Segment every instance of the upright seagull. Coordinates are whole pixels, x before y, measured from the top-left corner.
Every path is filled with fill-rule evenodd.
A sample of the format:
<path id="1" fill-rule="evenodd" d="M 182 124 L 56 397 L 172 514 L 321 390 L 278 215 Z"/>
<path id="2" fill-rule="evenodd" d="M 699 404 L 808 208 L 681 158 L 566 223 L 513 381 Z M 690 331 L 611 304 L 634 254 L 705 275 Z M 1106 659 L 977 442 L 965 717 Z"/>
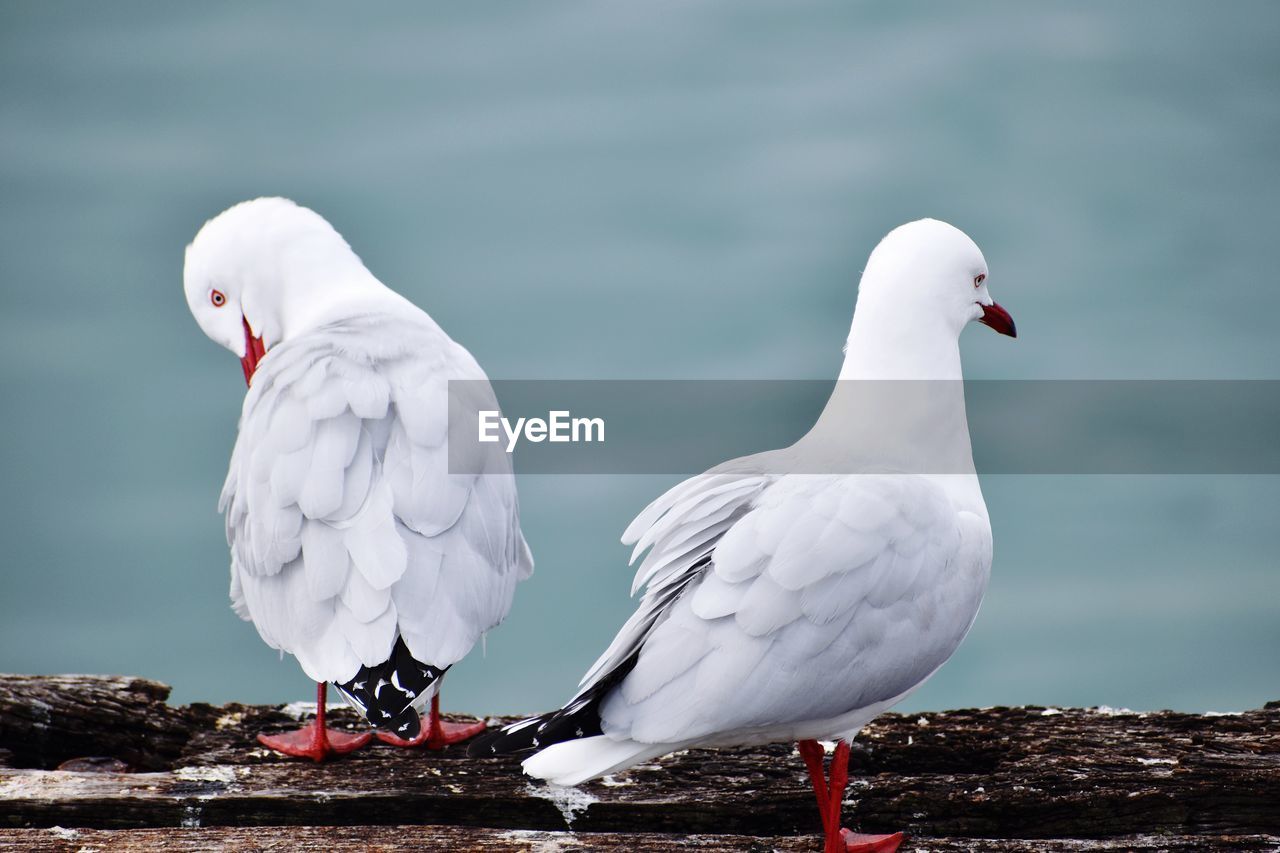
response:
<path id="1" fill-rule="evenodd" d="M 460 467 L 485 475 L 451 472 L 447 443 L 449 409 L 459 418 L 480 407 L 496 408 L 486 376 L 468 351 L 448 337 L 427 314 L 381 283 L 323 217 L 284 198 L 262 198 L 233 206 L 205 224 L 185 252 L 184 288 L 189 307 L 205 334 L 240 357 L 248 389 L 221 502 L 231 554 L 231 599 L 236 614 L 253 622 L 267 645 L 293 654 L 317 687 L 317 719 L 298 731 L 257 739 L 277 752 L 319 760 L 363 746 L 371 737 L 325 729 L 326 682 L 332 682 L 390 744 L 439 747 L 476 735 L 485 726 L 442 723 L 438 710 L 439 680 L 510 610 L 515 584 L 532 573 L 532 558 L 519 527 L 517 494 L 508 459 L 500 450 Z M 431 714 L 425 727 L 418 716 L 429 701 Z"/>
<path id="2" fill-rule="evenodd" d="M 637 571 L 634 588 L 647 587 L 639 608 L 584 678 L 576 695 L 561 710 L 524 720 L 472 743 L 473 756 L 543 748 L 522 763 L 528 775 L 573 786 L 676 750 L 796 741 L 814 787 L 829 852 L 895 850 L 903 835 L 858 835 L 840 827 L 850 742 L 865 724 L 920 686 L 956 649 L 976 616 L 990 572 L 993 536 L 973 465 L 963 399 L 958 335 L 973 319 L 1015 337 L 1014 320 L 988 295 L 985 258 L 971 239 L 949 224 L 926 219 L 896 228 L 873 250 L 862 278 L 837 390 L 811 431 L 789 448 L 732 460 L 672 488 L 644 510 L 626 530 L 622 541 L 649 553 Z M 821 740 L 837 740 L 829 778 L 824 777 Z"/>

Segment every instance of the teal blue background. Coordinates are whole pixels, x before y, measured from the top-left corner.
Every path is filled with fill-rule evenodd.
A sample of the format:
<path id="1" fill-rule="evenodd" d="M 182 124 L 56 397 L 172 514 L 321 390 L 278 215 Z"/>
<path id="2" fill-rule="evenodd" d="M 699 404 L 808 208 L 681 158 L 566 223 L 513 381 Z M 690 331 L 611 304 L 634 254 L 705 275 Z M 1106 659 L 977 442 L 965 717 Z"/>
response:
<path id="1" fill-rule="evenodd" d="M 972 327 L 962 341 L 967 376 L 981 378 L 1278 378 L 1280 134 L 1280 7 L 1273 3 L 1099 2 L 933 4 L 719 2 L 340 5 L 11 2 L 0 5 L 0 368 L 5 434 L 0 450 L 0 671 L 129 672 L 173 683 L 175 700 L 287 701 L 312 695 L 296 663 L 279 657 L 227 608 L 227 553 L 215 507 L 244 389 L 238 363 L 199 334 L 181 296 L 182 250 L 204 220 L 245 197 L 286 194 L 326 215 L 381 278 L 433 314 L 497 378 L 835 378 L 862 262 L 881 235 L 902 221 L 928 215 L 953 221 L 985 248 L 992 292 L 1019 321 L 1017 342 Z M 908 707 L 1048 703 L 1231 710 L 1280 698 L 1280 484 L 1275 477 L 986 477 L 997 548 L 991 590 L 967 644 Z M 538 710 L 561 701 L 630 611 L 625 551 L 616 541 L 629 518 L 675 477 L 535 477 L 521 480 L 525 527 L 539 565 L 508 621 L 448 677 L 445 708 L 490 712 Z"/>

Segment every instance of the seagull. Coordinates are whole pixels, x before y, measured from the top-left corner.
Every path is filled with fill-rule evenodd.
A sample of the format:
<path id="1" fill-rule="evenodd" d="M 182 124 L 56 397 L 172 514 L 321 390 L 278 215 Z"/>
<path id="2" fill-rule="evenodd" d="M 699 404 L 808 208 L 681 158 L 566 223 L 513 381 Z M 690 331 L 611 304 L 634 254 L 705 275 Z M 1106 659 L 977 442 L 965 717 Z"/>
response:
<path id="1" fill-rule="evenodd" d="M 460 467 L 480 474 L 454 473 L 447 444 L 449 413 L 497 408 L 486 376 L 468 351 L 448 337 L 429 315 L 377 280 L 333 227 L 317 213 L 283 198 L 260 198 L 235 205 L 204 224 L 185 252 L 184 291 L 190 310 L 204 333 L 240 358 L 248 389 L 220 503 L 231 553 L 230 597 L 236 614 L 252 622 L 267 645 L 293 655 L 317 687 L 317 714 L 308 726 L 282 735 L 258 735 L 260 743 L 283 754 L 320 760 L 362 747 L 371 737 L 325 728 L 327 682 L 363 714 L 382 740 L 395 745 L 437 748 L 477 735 L 486 725 L 441 722 L 438 692 L 443 674 L 509 613 L 516 583 L 532 574 L 532 557 L 520 529 L 517 494 L 507 454 L 483 450 Z M 427 725 L 418 717 L 430 702 Z"/>
<path id="2" fill-rule="evenodd" d="M 643 559 L 632 590 L 646 589 L 638 608 L 580 683 L 579 692 L 560 710 L 522 720 L 471 743 L 472 756 L 541 749 L 522 762 L 526 774 L 570 787 L 679 750 L 796 742 L 815 792 L 828 853 L 890 853 L 904 835 L 863 835 L 840 828 L 851 741 L 868 722 L 915 690 L 951 656 L 974 621 L 989 578 L 993 534 L 973 464 L 963 398 L 959 335 L 971 320 L 1016 337 L 1014 320 L 988 294 L 986 260 L 971 238 L 949 224 L 927 218 L 895 228 L 872 251 L 860 283 L 844 361 L 835 390 L 814 427 L 792 447 L 732 460 L 676 485 L 643 510 L 622 536 Z M 827 774 L 822 741 L 836 741 Z"/>

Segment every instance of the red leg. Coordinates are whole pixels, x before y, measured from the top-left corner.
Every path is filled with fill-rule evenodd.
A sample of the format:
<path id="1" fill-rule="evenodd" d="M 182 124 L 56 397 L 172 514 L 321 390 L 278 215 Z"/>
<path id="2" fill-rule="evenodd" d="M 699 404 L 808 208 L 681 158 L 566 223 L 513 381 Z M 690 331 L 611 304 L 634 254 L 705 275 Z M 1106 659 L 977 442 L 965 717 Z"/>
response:
<path id="1" fill-rule="evenodd" d="M 258 734 L 257 741 L 272 750 L 294 757 L 307 757 L 319 762 L 331 755 L 348 753 L 367 744 L 372 736 L 368 733 L 355 734 L 329 729 L 325 727 L 327 683 L 321 681 L 317 686 L 317 711 L 315 719 L 297 730 L 277 735 Z"/>
<path id="2" fill-rule="evenodd" d="M 379 731 L 376 736 L 384 742 L 398 747 L 413 747 L 425 745 L 429 749 L 442 749 L 446 746 L 466 740 L 479 734 L 487 728 L 484 720 L 473 723 L 453 723 L 440 720 L 439 712 L 439 699 L 438 694 L 431 699 L 430 714 L 417 737 L 408 740 L 400 738 L 388 732 Z"/>
<path id="3" fill-rule="evenodd" d="M 829 792 L 828 811 L 832 818 L 827 832 L 826 853 L 845 853 L 846 848 L 841 831 L 840 823 L 844 794 L 847 788 L 849 747 L 846 741 L 841 740 L 837 742 L 830 766 L 828 788 Z"/>
<path id="4" fill-rule="evenodd" d="M 894 853 L 905 838 L 903 832 L 886 835 L 871 835 L 856 833 L 840 827 L 840 818 L 848 777 L 849 743 L 838 741 L 831 763 L 829 783 L 823 776 L 823 749 L 816 740 L 798 742 L 798 749 L 808 768 L 822 818 L 825 840 L 823 853 Z"/>
<path id="5" fill-rule="evenodd" d="M 797 747 L 799 752 L 807 767 L 818 805 L 825 833 L 829 834 L 832 830 L 831 823 L 830 798 L 826 781 L 823 764 L 824 749 L 816 740 L 804 740 L 798 742 Z"/>

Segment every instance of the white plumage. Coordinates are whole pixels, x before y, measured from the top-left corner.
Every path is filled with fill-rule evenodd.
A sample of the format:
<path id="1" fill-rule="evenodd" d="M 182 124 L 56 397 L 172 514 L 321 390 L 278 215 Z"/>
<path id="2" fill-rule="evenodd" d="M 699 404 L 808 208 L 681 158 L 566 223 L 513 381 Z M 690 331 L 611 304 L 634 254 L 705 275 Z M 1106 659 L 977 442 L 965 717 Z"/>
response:
<path id="1" fill-rule="evenodd" d="M 519 529 L 517 498 L 508 456 L 499 449 L 457 468 L 484 474 L 451 474 L 447 437 L 450 412 L 474 422 L 476 407 L 497 408 L 482 368 L 424 312 L 378 282 L 332 227 L 315 213 L 283 199 L 260 199 L 233 207 L 205 225 L 188 249 L 184 284 L 190 308 L 207 335 L 242 357 L 250 384 L 221 501 L 231 553 L 231 599 L 236 612 L 253 623 L 268 645 L 295 655 L 308 676 L 319 682 L 346 682 L 362 669 L 387 662 L 399 637 L 416 660 L 442 671 L 465 656 L 483 633 L 500 623 L 510 608 L 515 584 L 532 573 L 532 558 Z M 440 684 L 434 675 L 430 690 L 412 698 L 419 708 Z"/>
<path id="2" fill-rule="evenodd" d="M 519 529 L 515 487 L 511 477 L 449 473 L 447 422 L 450 404 L 447 380 L 485 380 L 474 360 L 427 318 L 369 313 L 330 322 L 270 349 L 253 376 L 221 501 L 232 551 L 232 601 L 238 613 L 252 620 L 269 645 L 293 653 L 312 680 L 344 682 L 360 668 L 385 662 L 399 634 L 415 658 L 442 669 L 462 659 L 481 635 L 506 617 L 517 581 L 529 575 L 532 563 Z M 508 456 L 495 447 L 488 461 L 492 473 L 510 473 Z"/>
<path id="3" fill-rule="evenodd" d="M 520 748 L 522 739 L 546 748 L 523 761 L 527 774 L 570 786 L 679 749 L 815 740 L 851 740 L 867 722 L 922 684 L 955 650 L 976 617 L 993 559 L 991 527 L 972 462 L 962 391 L 958 335 L 974 319 L 1013 335 L 1012 319 L 987 295 L 985 261 L 970 239 L 949 225 L 927 219 L 896 230 L 873 253 L 863 277 L 841 378 L 821 418 L 804 438 L 791 447 L 729 462 L 677 485 L 641 512 L 622 537 L 643 558 L 632 589 L 645 589 L 639 608 L 581 682 L 579 693 L 561 710 L 514 728 L 491 749 Z M 597 717 L 599 733 L 577 738 L 559 722 L 570 718 L 581 732 Z M 842 848 L 837 824 L 828 827 L 828 849 Z"/>
<path id="4" fill-rule="evenodd" d="M 647 531 L 655 542 L 646 561 L 660 565 L 677 553 L 664 572 L 651 577 L 639 610 L 581 685 L 584 691 L 638 646 L 634 668 L 600 705 L 602 737 L 554 745 L 525 761 L 527 773 L 570 786 L 656 755 L 694 746 L 734 746 L 809 739 L 850 739 L 874 716 L 924 682 L 954 651 L 975 617 L 991 564 L 991 532 L 985 513 L 960 508 L 944 486 L 923 475 L 741 475 L 725 483 L 713 474 L 680 485 L 654 503 L 671 507 Z M 650 611 L 665 589 L 684 584 L 684 592 L 655 617 Z M 715 512 L 729 483 L 741 487 L 727 507 Z M 634 526 L 624 541 L 636 541 Z"/>

